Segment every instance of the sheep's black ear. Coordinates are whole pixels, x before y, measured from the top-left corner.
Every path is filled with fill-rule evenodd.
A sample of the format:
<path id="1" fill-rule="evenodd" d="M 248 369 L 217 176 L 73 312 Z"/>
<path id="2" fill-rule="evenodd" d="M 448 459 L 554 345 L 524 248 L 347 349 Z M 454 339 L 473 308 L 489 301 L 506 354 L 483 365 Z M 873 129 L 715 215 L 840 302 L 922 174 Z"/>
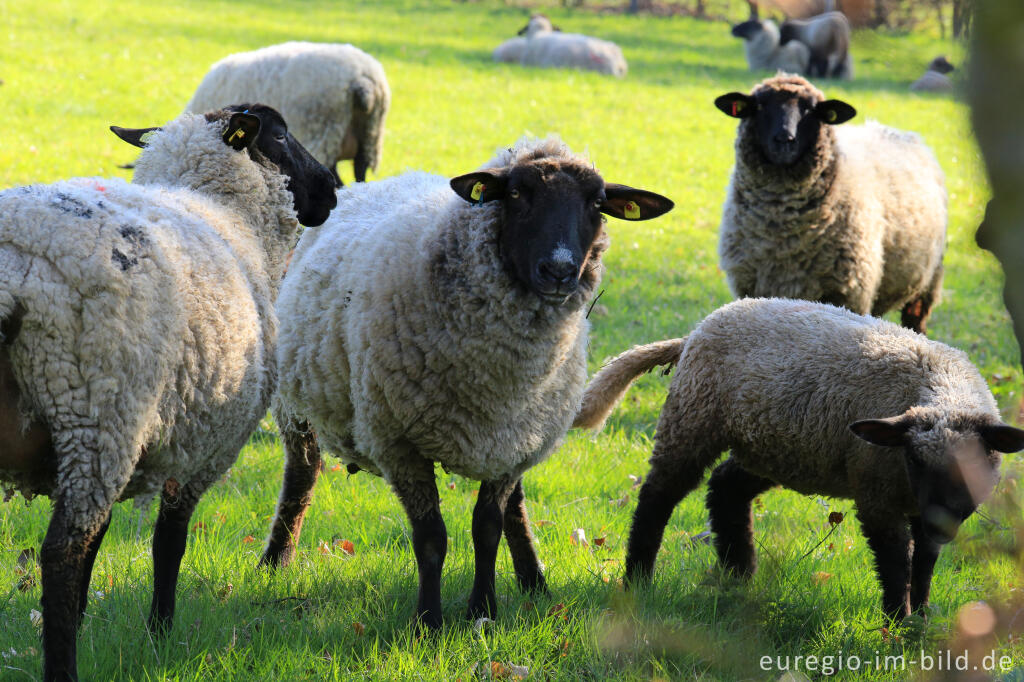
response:
<path id="1" fill-rule="evenodd" d="M 837 125 L 850 120 L 856 115 L 856 110 L 850 105 L 840 100 L 827 100 L 817 104 L 815 108 L 815 115 L 822 121 L 828 124 Z"/>
<path id="2" fill-rule="evenodd" d="M 746 118 L 754 115 L 757 109 L 756 101 L 752 96 L 737 92 L 732 92 L 715 98 L 715 106 L 724 113 L 732 117 L 739 118 Z"/>
<path id="3" fill-rule="evenodd" d="M 450 185 L 454 192 L 467 201 L 473 203 L 481 203 L 504 198 L 508 172 L 504 169 L 488 169 L 455 177 L 450 180 Z"/>
<path id="4" fill-rule="evenodd" d="M 520 29 L 517 33 L 518 36 L 523 36 L 527 31 L 529 27 L 529 23 L 527 25 Z"/>
<path id="5" fill-rule="evenodd" d="M 652 219 L 670 211 L 675 206 L 673 201 L 661 195 L 648 191 L 614 183 L 605 183 L 605 200 L 601 203 L 600 211 L 608 215 L 625 220 L 638 221 Z"/>
<path id="6" fill-rule="evenodd" d="M 999 452 L 1010 453 L 1024 450 L 1024 430 L 1001 423 L 979 427 L 979 433 L 988 447 Z"/>
<path id="7" fill-rule="evenodd" d="M 232 114 L 227 127 L 224 132 L 222 137 L 223 141 L 237 151 L 249 147 L 256 141 L 261 125 L 259 117 L 246 111 Z"/>
<path id="8" fill-rule="evenodd" d="M 137 147 L 144 148 L 148 142 L 152 134 L 160 130 L 160 127 L 140 128 L 134 129 L 124 128 L 117 126 L 110 126 L 110 130 L 122 140 Z"/>
<path id="9" fill-rule="evenodd" d="M 910 421 L 901 415 L 885 419 L 875 419 L 861 420 L 850 424 L 849 428 L 858 437 L 872 444 L 889 447 L 898 447 L 906 444 L 905 437 L 911 425 Z"/>

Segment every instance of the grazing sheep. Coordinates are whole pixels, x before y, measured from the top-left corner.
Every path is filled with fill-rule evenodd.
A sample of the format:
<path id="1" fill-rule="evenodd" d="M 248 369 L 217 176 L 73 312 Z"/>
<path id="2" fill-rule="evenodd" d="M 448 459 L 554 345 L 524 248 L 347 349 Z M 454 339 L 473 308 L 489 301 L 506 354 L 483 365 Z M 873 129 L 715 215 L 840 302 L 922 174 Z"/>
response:
<path id="1" fill-rule="evenodd" d="M 116 501 L 134 497 L 141 505 L 161 493 L 161 504 L 153 538 L 154 590 L 149 622 L 152 631 L 166 631 L 173 621 L 176 585 L 190 517 L 201 494 L 227 470 L 267 409 L 276 382 L 274 297 L 301 220 L 307 226 L 322 223 L 335 203 L 333 177 L 292 138 L 278 112 L 261 105 L 243 105 L 201 116 L 185 114 L 162 128 L 134 130 L 111 128 L 121 138 L 143 148 L 132 185 L 118 179 L 85 178 L 0 191 L 0 483 L 8 494 L 49 495 L 54 509 L 41 549 L 44 679 L 76 679 L 76 636 L 85 607 L 92 567 Z"/>
<path id="2" fill-rule="evenodd" d="M 952 92 L 953 88 L 952 80 L 946 75 L 956 69 L 944 56 L 938 56 L 930 62 L 925 73 L 910 86 L 910 91 L 935 92 Z"/>
<path id="3" fill-rule="evenodd" d="M 785 45 L 780 44 L 779 28 L 772 20 L 762 20 L 752 19 L 732 27 L 732 36 L 743 38 L 748 68 L 752 71 L 767 70 L 775 72 L 779 70 L 792 73 L 807 73 L 810 57 L 810 50 L 800 42 L 791 42 Z"/>
<path id="4" fill-rule="evenodd" d="M 622 78 L 627 72 L 627 64 L 619 47 L 611 42 L 579 34 L 561 33 L 559 28 L 553 26 L 548 18 L 541 14 L 534 14 L 527 25 L 517 33 L 521 36 L 500 44 L 493 52 L 493 59 L 498 62 L 517 63 L 528 66 L 590 70 Z"/>
<path id="5" fill-rule="evenodd" d="M 688 337 L 635 348 L 610 361 L 589 383 L 575 426 L 598 426 L 635 378 L 658 365 L 679 365 L 658 423 L 650 471 L 641 489 L 628 544 L 625 576 L 632 582 L 650 579 L 665 527 L 676 504 L 699 484 L 706 470 L 728 449 L 731 455 L 710 476 L 707 503 L 716 550 L 723 566 L 744 577 L 756 571 L 750 501 L 776 484 L 802 493 L 854 499 L 862 530 L 873 553 L 887 616 L 901 618 L 927 604 L 933 567 L 942 545 L 952 540 L 960 525 L 995 488 L 1002 453 L 1024 450 L 1024 431 L 1003 424 L 986 383 L 964 353 L 884 321 L 823 304 L 783 299 L 743 299 L 711 313 Z"/>
<path id="6" fill-rule="evenodd" d="M 827 77 L 849 79 L 853 79 L 853 68 L 852 57 L 849 51 L 851 40 L 851 31 L 848 19 L 841 11 L 831 11 L 805 19 L 788 19 L 781 25 L 779 36 L 781 45 L 786 46 L 798 41 L 809 48 L 810 58 L 806 74 L 810 77 Z"/>
<path id="7" fill-rule="evenodd" d="M 608 243 L 602 213 L 628 220 L 647 220 L 670 210 L 672 202 L 657 194 L 605 182 L 591 164 L 555 138 L 522 141 L 491 159 L 481 170 L 451 179 L 415 172 L 347 190 L 326 225 L 305 231 L 291 262 L 278 305 L 281 324 L 278 353 L 281 381 L 275 410 L 287 450 L 285 483 L 261 564 L 275 566 L 291 560 L 320 461 L 316 438 L 353 467 L 384 476 L 398 495 L 410 519 L 420 582 L 417 617 L 430 628 L 441 625 L 440 576 L 448 542 L 435 482 L 434 465 L 482 482 L 472 524 L 477 570 L 467 613 L 472 617 L 496 613 L 494 565 L 503 527 L 522 588 L 544 589 L 542 570 L 533 546 L 523 499 L 521 476 L 555 450 L 577 411 L 586 378 L 587 323 L 584 312 L 602 273 L 601 256 Z"/>
<path id="8" fill-rule="evenodd" d="M 342 185 L 336 165 L 339 161 L 352 159 L 356 182 L 365 182 L 367 168 L 376 171 L 381 159 L 385 120 L 391 101 L 390 89 L 381 63 L 353 45 L 300 42 L 287 42 L 252 51 L 233 54 L 215 63 L 204 77 L 185 110 L 198 113 L 213 110 L 237 101 L 260 101 L 278 109 L 287 122 L 292 134 L 319 161 L 332 170 L 338 187 Z"/>
<path id="9" fill-rule="evenodd" d="M 735 296 L 778 296 L 834 303 L 863 314 L 879 315 L 901 305 L 903 324 L 924 334 L 927 319 L 941 292 L 947 213 L 943 173 L 930 150 L 917 136 L 873 123 L 839 129 L 833 128 L 855 116 L 854 108 L 838 100 L 826 100 L 821 92 L 802 77 L 783 74 L 756 85 L 751 94 L 732 93 L 716 98 L 716 106 L 728 115 L 741 119 L 735 144 L 736 160 L 723 210 L 719 246 L 720 262 Z"/>

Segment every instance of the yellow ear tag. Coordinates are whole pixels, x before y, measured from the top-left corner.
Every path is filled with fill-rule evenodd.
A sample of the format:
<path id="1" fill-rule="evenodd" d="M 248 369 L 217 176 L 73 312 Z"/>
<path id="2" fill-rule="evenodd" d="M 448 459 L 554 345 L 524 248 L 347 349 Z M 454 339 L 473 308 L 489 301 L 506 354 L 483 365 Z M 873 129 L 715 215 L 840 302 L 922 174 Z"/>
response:
<path id="1" fill-rule="evenodd" d="M 475 201 L 481 200 L 482 194 L 485 189 L 485 185 L 481 182 L 477 182 L 473 187 L 471 193 L 471 198 Z"/>
<path id="2" fill-rule="evenodd" d="M 835 110 L 829 109 L 826 115 L 826 119 L 829 123 L 833 122 L 837 120 L 837 113 Z"/>
<path id="3" fill-rule="evenodd" d="M 228 143 L 232 142 L 237 138 L 242 140 L 245 136 L 245 132 L 241 129 L 237 129 L 228 139 Z"/>
<path id="4" fill-rule="evenodd" d="M 624 206 L 624 215 L 626 219 L 639 219 L 641 214 L 638 205 L 632 201 L 628 201 Z"/>
<path id="5" fill-rule="evenodd" d="M 139 141 L 143 144 L 148 144 L 150 140 L 156 133 L 156 131 L 150 131 L 140 136 Z"/>

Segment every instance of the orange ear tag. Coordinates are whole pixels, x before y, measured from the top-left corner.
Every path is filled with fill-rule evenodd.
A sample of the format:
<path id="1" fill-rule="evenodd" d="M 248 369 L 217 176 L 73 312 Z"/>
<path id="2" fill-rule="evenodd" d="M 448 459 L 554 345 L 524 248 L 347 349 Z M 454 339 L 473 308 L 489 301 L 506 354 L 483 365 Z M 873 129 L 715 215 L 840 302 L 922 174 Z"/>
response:
<path id="1" fill-rule="evenodd" d="M 626 219 L 640 219 L 640 210 L 637 204 L 632 201 L 628 201 L 624 206 L 624 215 Z"/>
<path id="2" fill-rule="evenodd" d="M 483 193 L 485 189 L 485 185 L 481 182 L 477 182 L 473 187 L 471 193 L 471 198 L 475 201 L 480 201 Z"/>

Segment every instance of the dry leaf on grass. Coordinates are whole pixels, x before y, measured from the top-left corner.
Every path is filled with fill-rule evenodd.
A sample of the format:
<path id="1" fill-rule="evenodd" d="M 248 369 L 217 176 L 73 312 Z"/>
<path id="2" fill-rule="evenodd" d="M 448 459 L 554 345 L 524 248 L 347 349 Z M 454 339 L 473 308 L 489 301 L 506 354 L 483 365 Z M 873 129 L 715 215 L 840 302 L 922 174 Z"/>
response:
<path id="1" fill-rule="evenodd" d="M 255 537 L 251 535 L 248 535 L 243 538 L 242 542 L 245 544 L 250 544 L 255 542 L 256 541 Z"/>
<path id="2" fill-rule="evenodd" d="M 353 629 L 358 636 L 362 636 L 365 631 L 365 625 L 357 621 L 352 624 Z"/>
<path id="3" fill-rule="evenodd" d="M 840 512 L 834 511 L 829 513 L 828 517 L 828 521 L 831 526 L 835 526 L 841 523 L 844 519 L 844 514 Z"/>
<path id="4" fill-rule="evenodd" d="M 812 580 L 814 584 L 819 585 L 824 583 L 833 578 L 833 574 L 827 572 L 821 571 L 813 573 Z"/>

